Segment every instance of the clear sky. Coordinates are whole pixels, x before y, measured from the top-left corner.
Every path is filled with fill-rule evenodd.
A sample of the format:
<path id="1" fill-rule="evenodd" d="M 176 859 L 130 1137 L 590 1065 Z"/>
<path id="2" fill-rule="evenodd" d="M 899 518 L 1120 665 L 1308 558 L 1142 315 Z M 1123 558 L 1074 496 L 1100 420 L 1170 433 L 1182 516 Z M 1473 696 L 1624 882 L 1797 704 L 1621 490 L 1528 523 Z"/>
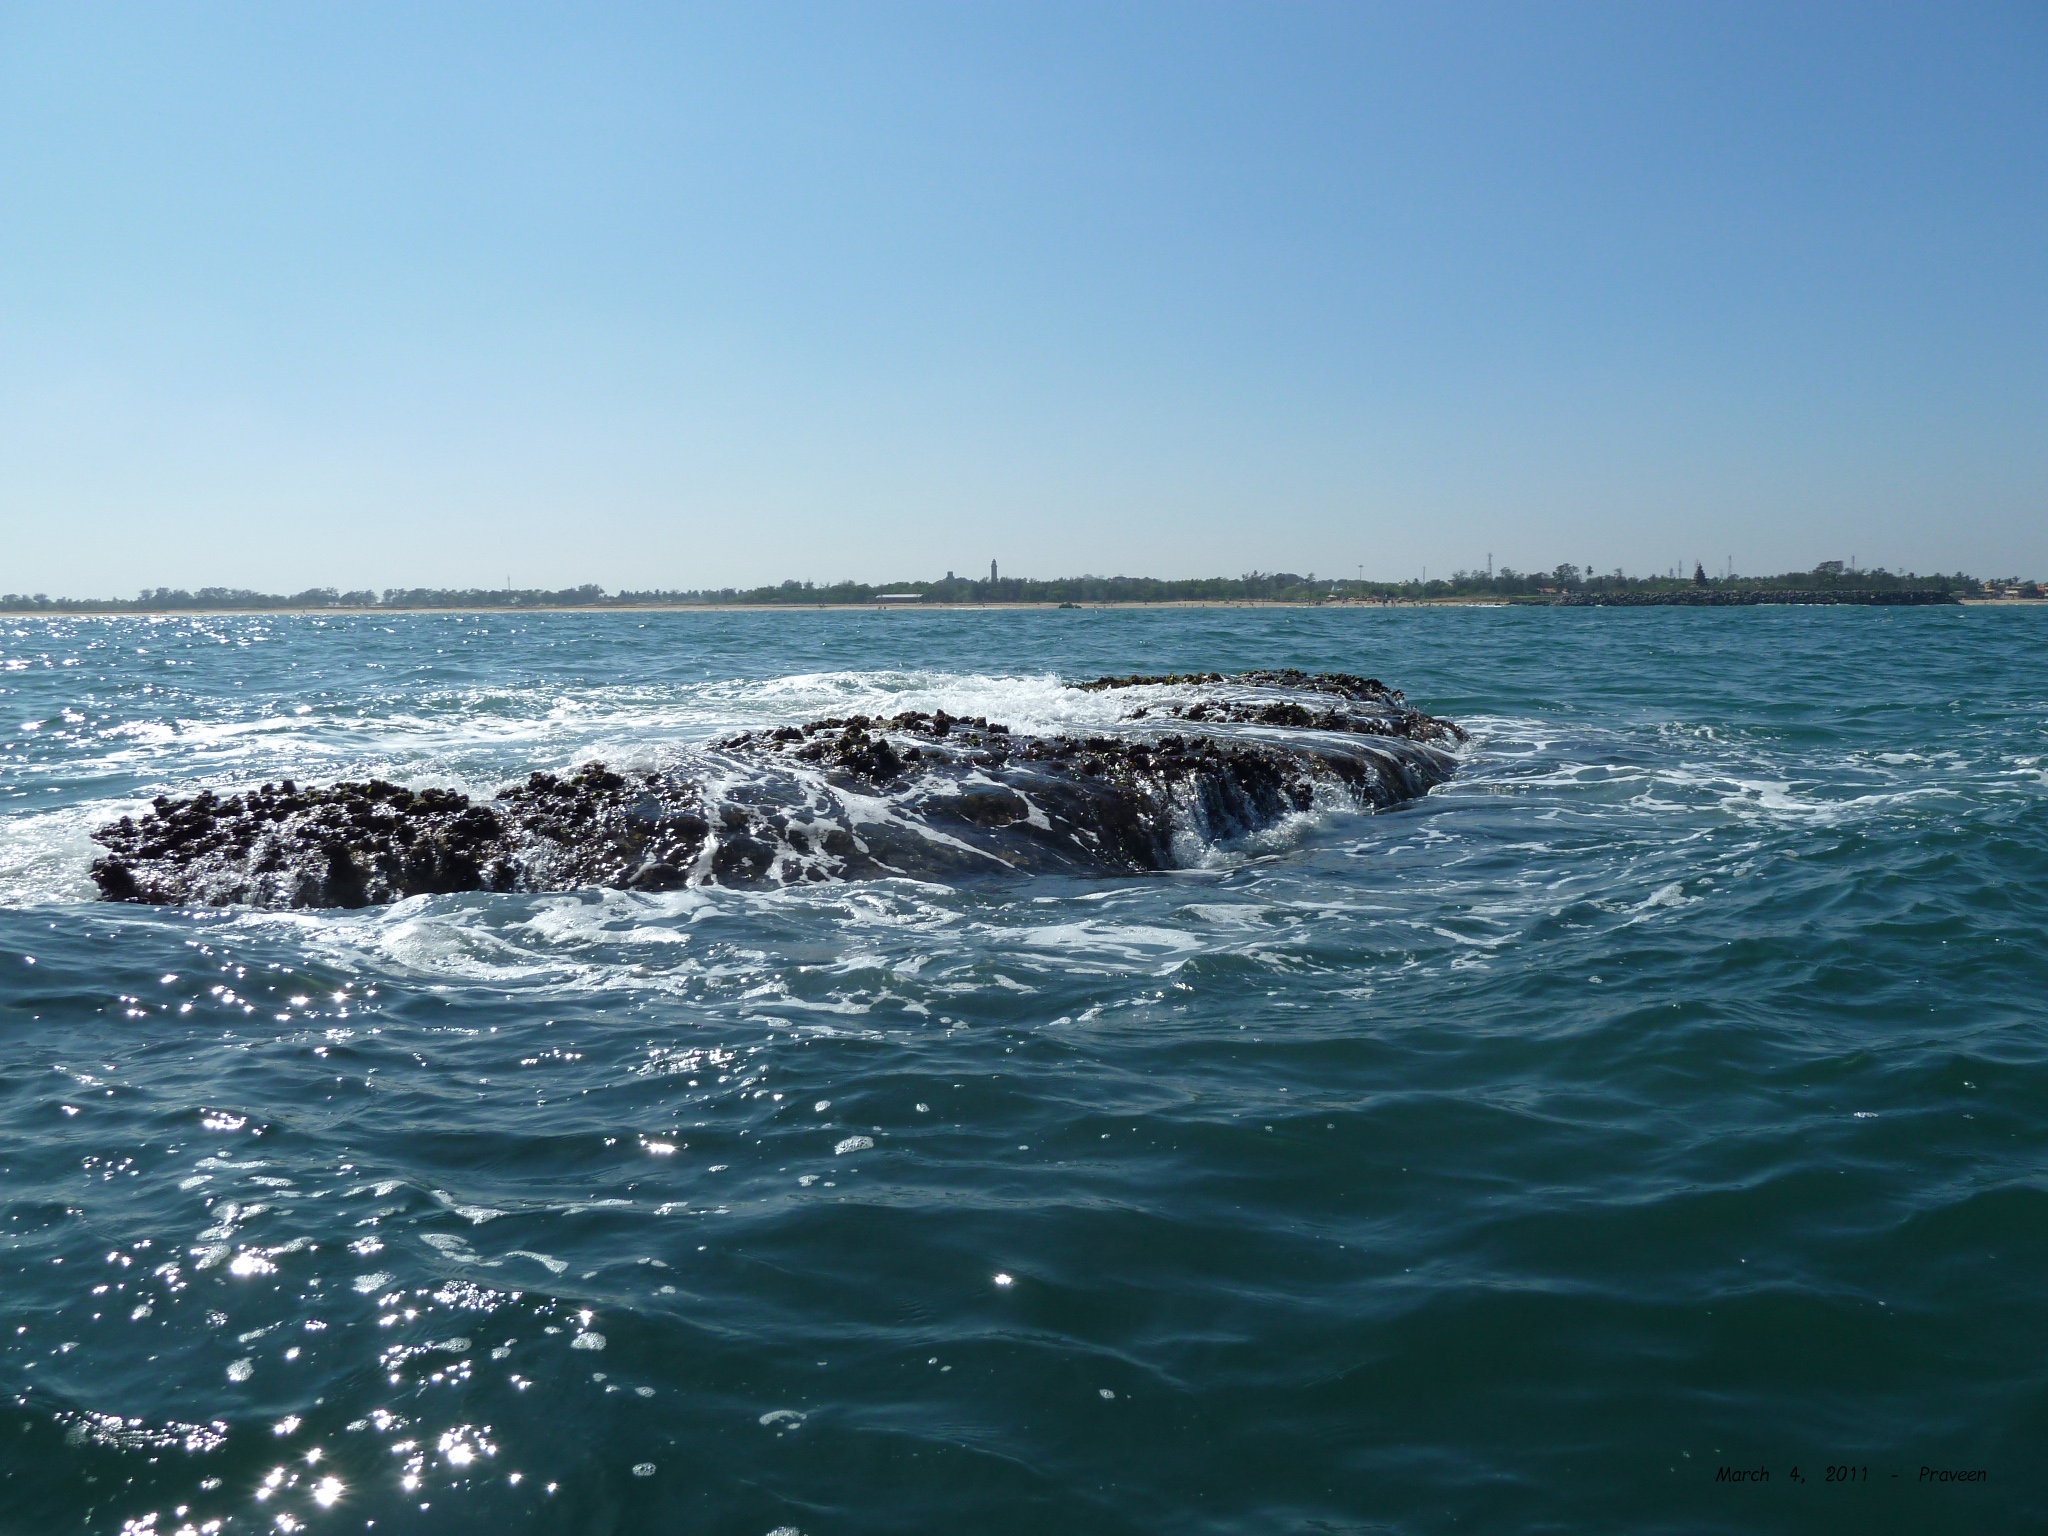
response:
<path id="1" fill-rule="evenodd" d="M 2048 7 L 2042 4 L 1010 5 L 10 4 L 0 5 L 0 590 L 124 596 L 143 586 L 706 585 L 967 573 L 1196 575 L 1279 569 L 1395 577 L 1485 563 L 1786 570 L 1829 558 L 1985 574 L 2048 573 Z"/>

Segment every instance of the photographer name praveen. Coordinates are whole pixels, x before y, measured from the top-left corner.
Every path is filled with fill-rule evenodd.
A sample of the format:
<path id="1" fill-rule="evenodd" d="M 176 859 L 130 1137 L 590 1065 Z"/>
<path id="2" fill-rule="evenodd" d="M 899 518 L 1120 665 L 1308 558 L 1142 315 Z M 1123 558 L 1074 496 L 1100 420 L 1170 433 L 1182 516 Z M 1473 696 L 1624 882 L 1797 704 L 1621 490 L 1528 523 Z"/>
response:
<path id="1" fill-rule="evenodd" d="M 1912 1481 L 1923 1484 L 1987 1483 L 1989 1475 L 1985 1468 L 1943 1468 L 1922 1464 Z M 1745 1467 L 1722 1465 L 1715 1472 L 1713 1482 L 1720 1483 L 1765 1484 L 1774 1480 L 1769 1466 Z M 1820 1480 L 1828 1484 L 1866 1483 L 1872 1480 L 1871 1468 L 1866 1464 L 1825 1465 Z M 1784 1482 L 1805 1483 L 1811 1481 L 1795 1463 L 1784 1475 Z M 1904 1474 L 1892 1471 L 1885 1480 L 1904 1480 Z"/>

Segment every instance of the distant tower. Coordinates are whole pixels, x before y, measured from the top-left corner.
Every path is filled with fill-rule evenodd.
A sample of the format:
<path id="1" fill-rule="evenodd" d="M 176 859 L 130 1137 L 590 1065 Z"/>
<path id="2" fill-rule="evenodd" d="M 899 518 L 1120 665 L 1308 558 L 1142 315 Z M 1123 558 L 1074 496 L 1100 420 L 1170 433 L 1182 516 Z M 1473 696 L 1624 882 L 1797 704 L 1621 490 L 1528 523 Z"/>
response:
<path id="1" fill-rule="evenodd" d="M 990 580 L 991 584 L 995 584 L 998 579 L 998 569 L 996 560 L 992 559 L 990 570 Z"/>

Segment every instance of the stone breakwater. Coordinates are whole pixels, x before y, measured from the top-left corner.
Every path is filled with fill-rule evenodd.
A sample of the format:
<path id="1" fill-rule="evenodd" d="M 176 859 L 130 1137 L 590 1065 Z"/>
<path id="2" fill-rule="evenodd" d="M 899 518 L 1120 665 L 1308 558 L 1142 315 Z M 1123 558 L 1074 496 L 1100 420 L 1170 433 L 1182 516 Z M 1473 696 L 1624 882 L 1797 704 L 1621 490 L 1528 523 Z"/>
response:
<path id="1" fill-rule="evenodd" d="M 105 899 L 156 904 L 358 908 L 423 894 L 613 888 L 654 891 L 701 884 L 757 886 L 898 876 L 940 879 L 1005 872 L 1134 873 L 1178 866 L 1207 847 L 1266 828 L 1327 798 L 1378 809 L 1417 797 L 1453 774 L 1459 727 L 1409 708 L 1400 693 L 1368 677 L 1290 671 L 1096 679 L 1085 691 L 1128 690 L 1133 703 L 1097 734 L 1024 734 L 993 720 L 911 711 L 883 719 L 857 715 L 743 733 L 712 744 L 679 766 L 621 771 L 595 761 L 561 773 L 538 771 L 483 801 L 440 787 L 416 790 L 379 779 L 306 789 L 287 779 L 235 793 L 156 798 L 150 811 L 100 828 L 92 875 Z"/>

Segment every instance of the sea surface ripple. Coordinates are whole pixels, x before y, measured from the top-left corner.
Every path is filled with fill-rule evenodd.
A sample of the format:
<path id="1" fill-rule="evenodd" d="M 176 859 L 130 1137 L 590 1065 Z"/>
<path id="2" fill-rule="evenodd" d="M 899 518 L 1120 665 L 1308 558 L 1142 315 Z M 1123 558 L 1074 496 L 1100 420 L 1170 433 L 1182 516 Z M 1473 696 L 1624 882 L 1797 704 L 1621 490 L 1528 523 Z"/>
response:
<path id="1" fill-rule="evenodd" d="M 2048 1523 L 2048 957 L 2048 613 L 1850 610 L 1251 610 L 12 618 L 0 636 L 0 1526 L 6 1532 L 1027 1532 L 2020 1530 Z M 1097 673 L 1265 667 L 1371 672 L 1472 731 L 1456 780 L 1411 807 L 1369 816 L 1325 808 L 1160 877 L 434 897 L 352 912 L 171 911 L 93 902 L 90 830 L 160 794 L 373 775 L 482 793 L 535 767 L 665 761 L 734 728 L 937 706 L 1030 728 L 1087 728 L 1117 704 L 1062 685 Z M 1985 1469 L 1981 1482 L 1929 1484 L 1921 1468 Z M 1717 1484 L 1720 1467 L 1769 1468 L 1771 1483 Z"/>

